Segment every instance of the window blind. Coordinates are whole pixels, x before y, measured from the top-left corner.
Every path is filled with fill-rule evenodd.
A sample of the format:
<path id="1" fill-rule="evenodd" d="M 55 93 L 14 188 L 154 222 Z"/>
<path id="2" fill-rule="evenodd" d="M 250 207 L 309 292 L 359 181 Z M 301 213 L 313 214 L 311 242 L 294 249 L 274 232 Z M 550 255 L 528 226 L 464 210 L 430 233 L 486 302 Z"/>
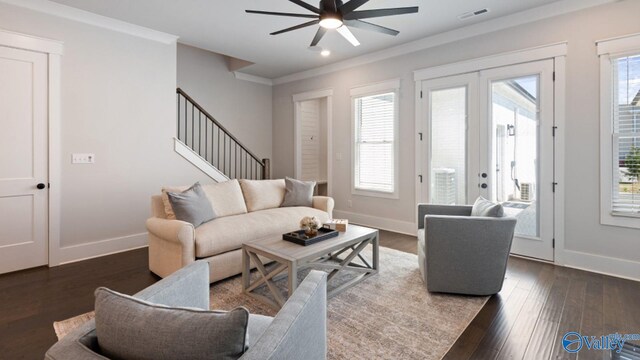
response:
<path id="1" fill-rule="evenodd" d="M 355 189 L 366 190 L 393 193 L 395 189 L 395 121 L 395 93 L 391 92 L 377 95 L 355 97 L 354 102 L 356 125 L 355 152 Z"/>
<path id="2" fill-rule="evenodd" d="M 640 54 L 622 57 L 612 59 L 613 71 L 613 122 L 612 126 L 613 162 L 613 174 L 612 209 L 613 213 L 640 215 Z"/>

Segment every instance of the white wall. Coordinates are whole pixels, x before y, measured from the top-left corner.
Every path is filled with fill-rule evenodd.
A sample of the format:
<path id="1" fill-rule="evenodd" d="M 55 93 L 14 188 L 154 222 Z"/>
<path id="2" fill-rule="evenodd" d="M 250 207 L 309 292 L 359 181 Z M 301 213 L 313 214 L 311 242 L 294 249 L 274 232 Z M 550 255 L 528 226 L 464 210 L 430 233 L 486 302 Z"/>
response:
<path id="1" fill-rule="evenodd" d="M 208 51 L 182 44 L 178 44 L 177 69 L 177 85 L 188 94 L 235 136 L 252 152 L 261 158 L 271 158 L 272 142 L 272 87 L 267 85 L 236 79 L 233 73 L 228 70 L 224 56 Z"/>
<path id="2" fill-rule="evenodd" d="M 188 184 L 198 181 L 206 183 L 212 181 L 173 151 L 173 138 L 176 126 L 176 44 L 169 45 L 0 3 L 0 27 L 11 31 L 64 41 L 64 54 L 62 58 L 62 83 L 61 124 L 62 164 L 54 164 L 61 167 L 62 183 L 50 186 L 61 186 L 61 261 L 68 261 L 147 244 L 144 221 L 149 217 L 150 196 L 160 191 L 161 185 Z M 72 165 L 70 159 L 73 152 L 96 153 L 96 163 L 92 165 Z"/>
<path id="3" fill-rule="evenodd" d="M 414 227 L 415 192 L 414 163 L 415 155 L 414 104 L 415 95 L 412 71 L 424 68 L 564 41 L 568 41 L 567 74 L 566 173 L 565 192 L 566 260 L 568 264 L 640 279 L 640 230 L 599 225 L 599 63 L 594 42 L 600 39 L 640 32 L 640 23 L 636 15 L 640 13 L 640 1 L 626 0 L 503 30 L 330 74 L 275 86 L 273 92 L 273 135 L 274 173 L 277 178 L 293 174 L 293 94 L 320 89 L 332 88 L 334 92 L 333 111 L 333 193 L 338 214 L 346 212 L 356 213 L 358 217 L 402 230 Z M 353 196 L 350 191 L 350 151 L 351 141 L 349 88 L 395 78 L 401 78 L 400 103 L 400 200 Z M 336 161 L 336 153 L 342 153 L 342 161 Z M 347 200 L 352 200 L 353 206 L 349 209 Z"/>

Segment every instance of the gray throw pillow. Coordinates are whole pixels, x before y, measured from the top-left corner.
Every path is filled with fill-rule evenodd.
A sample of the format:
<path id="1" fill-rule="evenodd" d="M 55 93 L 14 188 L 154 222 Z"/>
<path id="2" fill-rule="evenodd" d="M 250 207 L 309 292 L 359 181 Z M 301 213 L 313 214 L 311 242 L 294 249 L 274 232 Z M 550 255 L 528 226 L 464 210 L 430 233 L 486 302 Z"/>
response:
<path id="1" fill-rule="evenodd" d="M 192 224 L 196 227 L 200 225 L 216 218 L 216 215 L 209 201 L 200 184 L 197 182 L 190 188 L 180 193 L 174 192 L 167 192 L 167 195 L 176 219 L 188 222 Z"/>
<path id="2" fill-rule="evenodd" d="M 228 312 L 216 312 L 185 308 L 173 308 L 151 303 L 104 288 L 98 288 L 95 292 L 95 319 L 97 339 L 101 354 L 109 358 L 120 359 L 150 360 L 177 359 L 238 359 L 247 349 L 249 312 L 244 308 L 237 308 Z"/>
<path id="3" fill-rule="evenodd" d="M 497 217 L 504 217 L 504 210 L 502 205 L 483 198 L 484 197 L 478 197 L 472 207 L 471 216 Z"/>
<path id="4" fill-rule="evenodd" d="M 302 181 L 287 177 L 285 180 L 285 193 L 284 200 L 280 207 L 286 207 L 301 206 L 312 207 L 313 199 L 313 193 L 316 183 L 313 181 Z"/>

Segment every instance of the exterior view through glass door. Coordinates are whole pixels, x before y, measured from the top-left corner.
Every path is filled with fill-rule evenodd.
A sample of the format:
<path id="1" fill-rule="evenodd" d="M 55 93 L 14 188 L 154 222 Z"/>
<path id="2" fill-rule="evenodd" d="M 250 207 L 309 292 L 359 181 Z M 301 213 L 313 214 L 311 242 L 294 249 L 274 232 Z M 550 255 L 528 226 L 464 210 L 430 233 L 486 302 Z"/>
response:
<path id="1" fill-rule="evenodd" d="M 553 261 L 553 121 L 553 60 L 548 60 L 498 68 L 475 73 L 430 80 L 423 82 L 423 99 L 428 131 L 424 150 L 429 177 L 423 185 L 424 201 L 436 204 L 472 204 L 478 195 L 502 203 L 506 214 L 518 219 L 511 253 Z"/>

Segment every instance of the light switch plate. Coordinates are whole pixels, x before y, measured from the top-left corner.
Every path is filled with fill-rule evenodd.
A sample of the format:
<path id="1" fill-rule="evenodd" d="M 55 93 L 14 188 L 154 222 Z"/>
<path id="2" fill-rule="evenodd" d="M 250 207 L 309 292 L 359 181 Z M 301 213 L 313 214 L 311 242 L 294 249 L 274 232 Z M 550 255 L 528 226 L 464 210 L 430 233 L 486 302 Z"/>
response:
<path id="1" fill-rule="evenodd" d="M 335 154 L 336 158 L 337 161 L 341 161 L 343 157 L 342 158 L 342 153 L 337 153 Z"/>
<path id="2" fill-rule="evenodd" d="M 91 153 L 75 153 L 73 154 L 72 155 L 72 164 L 91 164 L 95 163 L 95 154 Z"/>

